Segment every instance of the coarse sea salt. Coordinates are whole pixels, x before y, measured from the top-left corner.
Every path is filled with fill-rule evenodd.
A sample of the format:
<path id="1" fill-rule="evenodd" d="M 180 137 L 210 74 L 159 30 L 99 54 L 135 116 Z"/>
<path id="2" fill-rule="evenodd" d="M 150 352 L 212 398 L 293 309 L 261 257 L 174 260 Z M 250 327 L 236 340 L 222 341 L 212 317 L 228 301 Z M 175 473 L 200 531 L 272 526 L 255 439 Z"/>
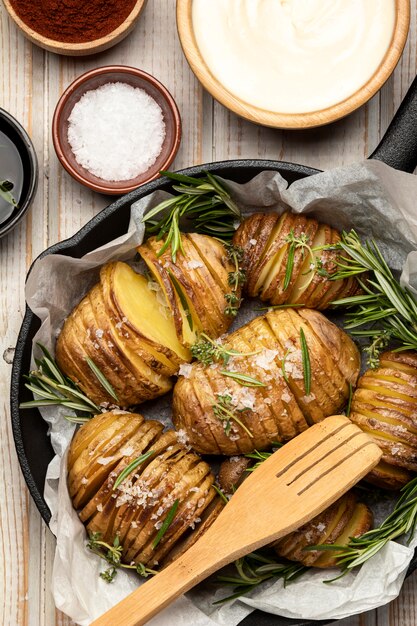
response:
<path id="1" fill-rule="evenodd" d="M 94 90 L 87 91 L 75 105 L 68 119 L 68 141 L 78 163 L 97 177 L 110 181 L 118 181 L 129 180 L 147 171 L 155 162 L 161 151 L 166 132 L 162 110 L 155 100 L 142 89 L 120 82 L 106 84 Z"/>

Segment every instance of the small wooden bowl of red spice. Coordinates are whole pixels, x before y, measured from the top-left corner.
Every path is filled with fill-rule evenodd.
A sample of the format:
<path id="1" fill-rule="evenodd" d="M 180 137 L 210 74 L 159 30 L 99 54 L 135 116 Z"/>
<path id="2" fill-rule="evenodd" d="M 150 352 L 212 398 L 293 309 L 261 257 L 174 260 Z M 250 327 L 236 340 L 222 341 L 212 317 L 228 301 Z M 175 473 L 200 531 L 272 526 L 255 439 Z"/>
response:
<path id="1" fill-rule="evenodd" d="M 112 47 L 123 39 L 130 33 L 147 1 L 145 0 L 76 0 L 41 0 L 2 0 L 10 16 L 28 39 L 46 50 L 60 54 L 75 56 L 87 55 L 99 52 Z"/>

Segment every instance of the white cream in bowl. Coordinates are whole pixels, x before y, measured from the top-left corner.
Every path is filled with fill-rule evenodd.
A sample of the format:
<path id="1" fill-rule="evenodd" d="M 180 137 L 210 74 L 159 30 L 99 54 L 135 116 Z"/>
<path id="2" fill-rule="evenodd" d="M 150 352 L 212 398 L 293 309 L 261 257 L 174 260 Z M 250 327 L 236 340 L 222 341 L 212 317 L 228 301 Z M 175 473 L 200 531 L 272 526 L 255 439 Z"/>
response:
<path id="1" fill-rule="evenodd" d="M 250 104 L 269 111 L 285 113 L 303 113 L 321 110 L 345 100 L 365 84 L 379 67 L 389 47 L 393 35 L 396 17 L 395 0 L 193 0 L 192 9 L 193 29 L 198 47 L 210 71 L 230 93 Z"/>

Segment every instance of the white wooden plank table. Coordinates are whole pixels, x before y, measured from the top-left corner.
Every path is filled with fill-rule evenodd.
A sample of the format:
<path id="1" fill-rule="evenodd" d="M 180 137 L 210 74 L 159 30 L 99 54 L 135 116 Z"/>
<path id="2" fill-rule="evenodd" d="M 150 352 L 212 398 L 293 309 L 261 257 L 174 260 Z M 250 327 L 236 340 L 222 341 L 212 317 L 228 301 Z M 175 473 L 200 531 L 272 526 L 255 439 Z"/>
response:
<path id="1" fill-rule="evenodd" d="M 112 200 L 79 186 L 60 166 L 54 152 L 51 139 L 51 121 L 55 105 L 64 88 L 76 77 L 90 68 L 110 64 L 121 64 L 137 66 L 153 74 L 165 84 L 175 97 L 183 118 L 183 140 L 172 169 L 210 161 L 239 158 L 262 158 L 292 161 L 324 169 L 364 159 L 375 148 L 416 73 L 417 63 L 416 40 L 417 0 L 412 0 L 412 18 L 410 36 L 403 56 L 393 75 L 381 91 L 362 109 L 330 127 L 300 132 L 285 132 L 262 128 L 238 118 L 213 100 L 200 86 L 185 61 L 176 33 L 174 0 L 152 0 L 147 6 L 134 32 L 123 42 L 111 50 L 89 58 L 64 58 L 46 52 L 28 42 L 9 20 L 0 1 L 0 106 L 12 113 L 26 128 L 33 139 L 39 160 L 40 178 L 36 198 L 26 220 L 0 242 L 0 573 L 0 625 L 5 626 L 68 626 L 73 622 L 56 610 L 49 590 L 54 550 L 54 539 L 31 500 L 20 472 L 12 438 L 9 410 L 9 386 L 13 351 L 24 310 L 24 281 L 26 272 L 33 259 L 47 247 L 70 236 Z M 398 600 L 375 611 L 339 622 L 341 626 L 416 626 L 417 575 L 408 579 Z"/>

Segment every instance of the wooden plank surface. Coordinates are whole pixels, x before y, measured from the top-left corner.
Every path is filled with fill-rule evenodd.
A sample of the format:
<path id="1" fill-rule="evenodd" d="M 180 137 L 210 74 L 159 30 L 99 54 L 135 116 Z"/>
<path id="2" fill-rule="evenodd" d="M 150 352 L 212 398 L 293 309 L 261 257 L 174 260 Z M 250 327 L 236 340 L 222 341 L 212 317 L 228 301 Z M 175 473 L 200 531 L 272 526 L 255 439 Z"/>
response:
<path id="1" fill-rule="evenodd" d="M 93 67 L 114 63 L 137 66 L 152 73 L 166 85 L 177 101 L 183 120 L 183 140 L 173 167 L 179 168 L 207 161 L 240 158 L 270 158 L 302 163 L 323 169 L 363 159 L 375 148 L 416 73 L 417 64 L 416 33 L 417 0 L 412 0 L 412 19 L 410 35 L 404 54 L 393 75 L 380 92 L 362 109 L 330 127 L 300 132 L 284 132 L 260 127 L 240 119 L 215 102 L 202 89 L 188 68 L 176 35 L 174 0 L 150 0 L 133 34 L 115 48 L 99 55 L 86 58 L 64 58 L 45 52 L 26 41 L 9 20 L 0 1 L 0 106 L 15 115 L 32 136 L 39 159 L 40 181 L 35 201 L 27 218 L 8 236 L 0 241 L 0 476 L 0 624 L 7 626 L 68 626 L 73 622 L 55 610 L 49 589 L 55 541 L 43 523 L 27 492 L 19 467 L 12 439 L 8 402 L 11 360 L 24 309 L 24 278 L 31 261 L 46 247 L 73 234 L 109 202 L 109 198 L 91 192 L 75 183 L 59 165 L 52 146 L 50 131 L 54 107 L 62 91 L 76 76 Z M 416 598 L 417 579 L 415 575 L 408 579 L 398 600 L 375 611 L 338 622 L 343 626 L 415 626 L 417 622 Z"/>

